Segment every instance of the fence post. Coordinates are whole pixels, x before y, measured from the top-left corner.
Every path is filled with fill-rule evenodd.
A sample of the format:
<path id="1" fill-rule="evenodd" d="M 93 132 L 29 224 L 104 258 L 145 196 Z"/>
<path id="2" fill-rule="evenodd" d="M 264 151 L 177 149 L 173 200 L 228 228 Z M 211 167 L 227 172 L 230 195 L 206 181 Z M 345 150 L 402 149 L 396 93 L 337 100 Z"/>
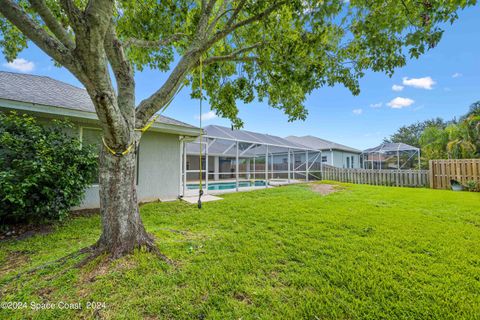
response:
<path id="1" fill-rule="evenodd" d="M 429 160 L 429 176 L 430 188 L 433 189 L 434 189 L 434 175 L 433 160 Z"/>

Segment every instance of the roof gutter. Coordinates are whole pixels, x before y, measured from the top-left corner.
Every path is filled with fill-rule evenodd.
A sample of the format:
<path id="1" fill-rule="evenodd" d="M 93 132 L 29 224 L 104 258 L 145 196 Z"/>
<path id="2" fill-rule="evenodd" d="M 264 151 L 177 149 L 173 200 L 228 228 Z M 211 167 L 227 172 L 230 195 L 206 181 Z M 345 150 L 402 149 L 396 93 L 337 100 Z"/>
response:
<path id="1" fill-rule="evenodd" d="M 60 116 L 72 118 L 80 120 L 86 120 L 87 122 L 100 123 L 95 112 L 76 110 L 66 108 L 32 103 L 3 99 L 0 98 L 0 109 L 2 108 L 12 110 L 17 110 L 52 116 Z M 158 132 L 196 137 L 200 135 L 200 128 L 182 126 L 178 125 L 155 122 L 150 129 L 151 131 Z"/>
<path id="2" fill-rule="evenodd" d="M 344 149 L 338 148 L 326 148 L 322 149 L 318 149 L 321 151 L 338 151 L 350 153 L 357 154 L 362 154 L 362 151 L 358 150 L 356 151 Z"/>

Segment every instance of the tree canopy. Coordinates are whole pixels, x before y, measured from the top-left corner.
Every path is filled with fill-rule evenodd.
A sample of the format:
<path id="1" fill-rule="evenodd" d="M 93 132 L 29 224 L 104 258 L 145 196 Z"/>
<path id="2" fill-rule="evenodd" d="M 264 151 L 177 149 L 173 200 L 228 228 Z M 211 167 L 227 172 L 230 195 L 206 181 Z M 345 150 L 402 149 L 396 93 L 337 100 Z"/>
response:
<path id="1" fill-rule="evenodd" d="M 457 20 L 457 10 L 477 1 L 435 1 L 425 0 L 379 1 L 357 0 L 348 1 L 292 0 L 253 1 L 249 0 L 166 0 L 125 0 L 121 1 L 97 0 L 1 0 L 0 45 L 8 61 L 14 59 L 31 39 L 59 64 L 68 68 L 93 95 L 92 85 L 109 87 L 108 66 L 99 60 L 94 69 L 104 75 L 92 76 L 87 63 L 82 65 L 83 55 L 95 59 L 103 58 L 100 51 L 104 50 L 120 87 L 128 89 L 131 79 L 126 63 L 138 70 L 151 68 L 170 73 L 168 79 L 151 97 L 141 102 L 136 111 L 140 126 L 168 102 L 182 85 L 192 85 L 193 97 L 198 97 L 198 78 L 193 72 L 202 56 L 205 72 L 204 87 L 212 108 L 219 115 L 230 119 L 236 127 L 243 124 L 238 117 L 237 102 L 251 103 L 256 97 L 261 101 L 266 99 L 271 106 L 282 110 L 293 120 L 306 118 L 305 97 L 315 89 L 327 85 L 342 84 L 354 94 L 360 93 L 358 81 L 366 68 L 391 74 L 396 67 L 403 66 L 408 58 L 418 56 L 436 45 L 441 38 L 443 25 Z M 116 90 L 120 96 L 125 91 L 132 95 L 132 90 Z M 99 40 L 94 48 L 95 36 Z"/>
<path id="2" fill-rule="evenodd" d="M 435 159 L 444 159 L 449 158 L 456 159 L 480 157 L 480 102 L 478 101 L 470 106 L 469 111 L 458 120 L 454 119 L 447 121 L 440 118 L 436 118 L 400 127 L 395 133 L 388 138 L 383 139 L 386 142 L 403 142 L 422 149 L 422 157 L 424 161 Z"/>
<path id="3" fill-rule="evenodd" d="M 435 118 L 423 121 L 419 121 L 413 124 L 400 127 L 397 131 L 388 138 L 384 138 L 384 142 L 403 143 L 419 148 L 421 147 L 421 143 L 420 139 L 422 135 L 426 128 L 431 127 L 442 130 L 445 129 L 449 122 L 437 117 Z"/>

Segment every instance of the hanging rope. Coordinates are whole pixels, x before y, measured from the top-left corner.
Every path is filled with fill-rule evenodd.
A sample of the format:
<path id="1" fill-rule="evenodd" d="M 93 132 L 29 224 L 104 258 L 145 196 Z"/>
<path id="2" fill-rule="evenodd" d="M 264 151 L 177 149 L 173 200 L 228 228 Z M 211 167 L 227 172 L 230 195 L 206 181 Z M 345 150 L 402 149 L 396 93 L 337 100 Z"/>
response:
<path id="1" fill-rule="evenodd" d="M 203 100 L 202 81 L 203 76 L 202 69 L 202 57 L 200 57 L 199 64 L 199 87 L 200 91 L 199 114 L 199 121 L 200 135 L 199 133 L 200 140 L 199 163 L 199 193 L 198 204 L 197 202 L 198 209 L 202 209 L 202 203 L 201 198 L 203 194 L 203 184 L 202 177 L 203 173 L 202 156 L 202 150 L 203 146 L 202 142 L 203 140 L 202 133 L 203 135 L 202 124 L 202 100 Z M 207 167 L 207 171 L 208 173 L 208 169 Z"/>

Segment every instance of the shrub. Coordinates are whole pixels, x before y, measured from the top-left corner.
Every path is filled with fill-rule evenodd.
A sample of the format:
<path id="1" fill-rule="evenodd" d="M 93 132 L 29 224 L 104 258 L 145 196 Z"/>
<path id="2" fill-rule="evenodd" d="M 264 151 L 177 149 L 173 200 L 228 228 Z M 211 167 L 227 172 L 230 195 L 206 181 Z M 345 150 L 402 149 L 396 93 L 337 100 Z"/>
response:
<path id="1" fill-rule="evenodd" d="M 39 125 L 35 119 L 27 115 L 20 116 L 15 113 L 0 114 L 0 224 L 15 223 L 41 223 L 47 220 L 60 220 L 67 216 L 70 208 L 80 203 L 86 188 L 94 178 L 97 165 L 97 157 L 95 149 L 91 146 L 82 146 L 79 140 L 68 135 L 69 130 L 72 131 L 72 123 L 53 120 L 49 127 Z"/>
<path id="2" fill-rule="evenodd" d="M 474 180 L 470 180 L 466 182 L 465 187 L 467 191 L 478 192 L 480 191 L 480 183 Z"/>

